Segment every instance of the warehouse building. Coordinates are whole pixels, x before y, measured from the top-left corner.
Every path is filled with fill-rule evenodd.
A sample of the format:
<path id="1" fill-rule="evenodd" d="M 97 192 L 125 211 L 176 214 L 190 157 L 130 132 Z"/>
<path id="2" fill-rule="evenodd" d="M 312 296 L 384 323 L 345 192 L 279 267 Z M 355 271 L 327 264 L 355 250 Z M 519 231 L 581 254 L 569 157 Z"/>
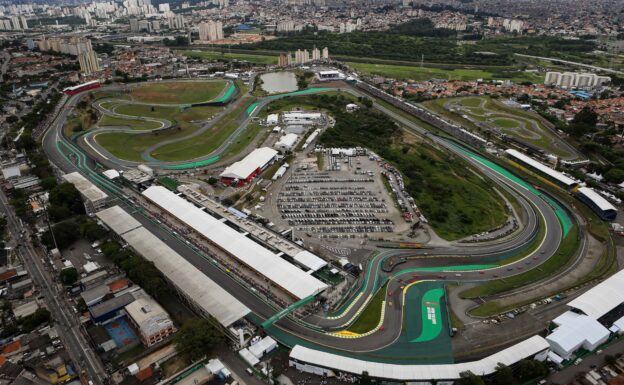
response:
<path id="1" fill-rule="evenodd" d="M 275 143 L 274 147 L 278 150 L 284 152 L 293 150 L 297 142 L 299 137 L 297 134 L 293 133 L 288 133 L 280 138 L 279 141 Z"/>
<path id="2" fill-rule="evenodd" d="M 249 309 L 229 293 L 166 244 L 159 238 L 145 228 L 133 217 L 118 206 L 114 206 L 97 213 L 98 218 L 108 227 L 124 240 L 136 252 L 148 261 L 153 262 L 155 266 L 171 284 L 182 298 L 197 312 L 207 317 L 212 316 L 226 329 L 250 313 Z"/>
<path id="3" fill-rule="evenodd" d="M 581 348 L 592 352 L 609 339 L 612 333 L 620 333 L 620 325 L 624 325 L 624 274 L 624 270 L 615 274 L 568 303 L 571 310 L 554 319 L 553 323 L 556 327 L 551 334 L 546 337 L 551 346 L 552 351 L 564 360 L 573 358 L 574 354 Z"/>
<path id="4" fill-rule="evenodd" d="M 274 162 L 277 157 L 278 153 L 276 150 L 266 147 L 256 149 L 241 160 L 227 167 L 220 175 L 221 180 L 224 184 L 239 187 L 249 183 L 254 177 L 258 175 Z"/>
<path id="5" fill-rule="evenodd" d="M 78 172 L 73 172 L 62 176 L 64 180 L 74 185 L 81 195 L 83 199 L 87 213 L 93 213 L 105 207 L 108 202 L 108 195 Z"/>
<path id="6" fill-rule="evenodd" d="M 591 352 L 608 340 L 611 332 L 595 319 L 586 315 L 576 313 L 572 311 L 568 311 L 552 321 L 557 327 L 546 339 L 554 352 L 564 359 L 569 359 L 577 351 L 582 348 Z"/>
<path id="7" fill-rule="evenodd" d="M 617 209 L 608 201 L 594 190 L 587 187 L 583 187 L 578 189 L 576 196 L 580 201 L 584 203 L 589 207 L 602 219 L 608 221 L 612 221 L 616 219 L 617 215 Z"/>
<path id="8" fill-rule="evenodd" d="M 142 342 L 144 346 L 148 347 L 160 342 L 170 335 L 175 333 L 176 329 L 167 312 L 155 301 L 151 298 L 146 297 L 142 297 L 125 306 L 125 310 L 129 317 L 131 323 L 139 333 Z"/>
<path id="9" fill-rule="evenodd" d="M 286 125 L 300 125 L 304 126 L 311 125 L 315 125 L 321 122 L 323 117 L 322 113 L 318 112 L 293 111 L 289 112 L 282 112 L 282 123 Z"/>
<path id="10" fill-rule="evenodd" d="M 293 297 L 298 300 L 317 294 L 326 289 L 327 285 L 279 256 L 255 241 L 202 210 L 190 202 L 161 186 L 152 186 L 141 193 L 153 203 L 170 214 L 202 236 L 209 242 L 258 274 L 264 277 Z"/>

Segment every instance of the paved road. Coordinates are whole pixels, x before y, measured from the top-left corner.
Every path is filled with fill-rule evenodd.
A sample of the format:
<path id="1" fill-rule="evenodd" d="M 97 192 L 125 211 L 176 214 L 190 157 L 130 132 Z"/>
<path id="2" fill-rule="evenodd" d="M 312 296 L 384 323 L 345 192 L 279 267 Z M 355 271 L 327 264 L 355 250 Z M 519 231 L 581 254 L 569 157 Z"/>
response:
<path id="1" fill-rule="evenodd" d="M 19 222 L 4 193 L 0 190 L 0 207 L 5 214 L 8 221 L 8 228 L 14 240 L 18 240 L 16 249 L 24 262 L 34 282 L 43 294 L 45 302 L 53 317 L 58 322 L 57 329 L 66 349 L 79 372 L 85 369 L 91 380 L 98 385 L 104 384 L 105 374 L 104 368 L 81 332 L 81 327 L 77 319 L 68 311 L 71 307 L 64 298 L 64 295 L 54 282 L 43 262 L 47 257 L 43 251 L 33 248 L 33 242 L 30 238 L 29 230 Z M 20 238 L 23 230 L 23 238 Z"/>
<path id="2" fill-rule="evenodd" d="M 454 281 L 477 281 L 519 274 L 529 265 L 534 268 L 554 254 L 560 242 L 562 233 L 561 227 L 553 209 L 548 202 L 527 190 L 524 186 L 508 179 L 476 160 L 465 152 L 444 139 L 431 134 L 411 121 L 379 105 L 377 108 L 410 129 L 418 132 L 438 145 L 442 146 L 475 166 L 479 171 L 493 180 L 502 188 L 517 196 L 523 208 L 529 215 L 529 222 L 518 235 L 508 240 L 469 245 L 454 245 L 445 248 L 425 250 L 392 250 L 383 255 L 409 255 L 420 254 L 423 258 L 427 252 L 436 258 L 427 258 L 413 262 L 415 267 L 440 266 L 479 263 L 518 251 L 534 238 L 541 218 L 547 229 L 544 240 L 536 251 L 522 260 L 508 266 L 489 270 L 473 271 L 452 274 L 448 279 Z M 385 330 L 369 336 L 353 340 L 341 339 L 313 330 L 289 319 L 283 319 L 276 326 L 296 338 L 309 340 L 321 345 L 356 352 L 364 352 L 376 350 L 393 343 L 401 333 L 403 310 L 398 297 L 394 306 L 387 306 L 384 322 Z M 149 229 L 170 245 L 175 250 L 244 303 L 255 313 L 266 319 L 277 312 L 261 299 L 217 268 L 204 256 L 197 253 L 180 240 L 171 237 L 171 231 L 158 225 L 134 211 L 132 207 L 122 205 Z M 67 173 L 78 169 L 71 158 L 57 148 L 57 141 L 68 142 L 61 135 L 62 125 L 68 111 L 64 109 L 44 137 L 43 146 L 51 161 Z M 331 319 L 319 317 L 311 318 L 311 322 L 329 328 L 337 328 L 351 318 L 365 300 L 361 299 L 355 306 L 338 319 Z M 399 292 L 403 283 L 413 278 L 412 273 L 396 274 L 389 284 L 388 291 Z M 438 272 L 418 272 L 419 279 L 437 279 Z M 372 265 L 370 277 L 378 277 L 378 266 Z M 374 286 L 371 281 L 363 288 L 368 295 Z M 89 169 L 83 165 L 81 171 L 90 174 Z M 350 88 L 346 91 L 359 95 L 355 90 Z M 79 98 L 70 98 L 70 103 L 75 103 Z"/>
<path id="3" fill-rule="evenodd" d="M 596 71 L 600 71 L 612 73 L 622 75 L 624 72 L 607 68 L 576 62 L 555 58 L 537 56 L 515 53 L 513 54 L 520 57 L 524 57 L 555 62 L 560 62 L 565 64 L 569 64 L 575 66 L 591 69 Z"/>

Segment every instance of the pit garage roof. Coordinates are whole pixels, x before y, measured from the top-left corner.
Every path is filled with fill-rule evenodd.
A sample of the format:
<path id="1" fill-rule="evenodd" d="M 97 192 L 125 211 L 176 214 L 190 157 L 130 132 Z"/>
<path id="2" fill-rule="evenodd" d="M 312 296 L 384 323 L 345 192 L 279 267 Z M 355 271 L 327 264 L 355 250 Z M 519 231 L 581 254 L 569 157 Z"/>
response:
<path id="1" fill-rule="evenodd" d="M 213 217 L 186 200 L 161 186 L 152 186 L 144 191 L 143 195 L 162 208 L 189 226 L 215 244 L 260 274 L 266 277 L 298 299 L 302 299 L 319 293 L 327 287 L 324 283 L 313 277 L 227 225 Z"/>
<path id="2" fill-rule="evenodd" d="M 579 310 L 591 317 L 598 319 L 619 305 L 624 302 L 624 270 L 622 270 L 592 288 L 580 296 L 568 303 L 568 306 Z"/>
<path id="3" fill-rule="evenodd" d="M 506 349 L 477 361 L 455 364 L 427 365 L 405 365 L 374 362 L 342 356 L 308 348 L 297 344 L 290 353 L 290 358 L 300 362 L 322 367 L 329 368 L 358 375 L 365 371 L 372 377 L 401 381 L 420 380 L 447 380 L 460 378 L 460 373 L 468 371 L 478 375 L 485 375 L 494 373 L 499 362 L 509 366 L 525 358 L 531 357 L 550 347 L 545 339 L 536 335 Z"/>
<path id="4" fill-rule="evenodd" d="M 123 239 L 135 250 L 145 258 L 150 261 L 181 291 L 207 313 L 211 315 L 226 328 L 248 314 L 250 310 L 185 259 L 177 253 L 144 227 L 141 227 L 123 235 Z"/>
<path id="5" fill-rule="evenodd" d="M 97 212 L 96 215 L 103 223 L 118 235 L 122 235 L 127 232 L 142 226 L 135 218 L 131 216 L 119 206 L 114 206 Z"/>
<path id="6" fill-rule="evenodd" d="M 514 149 L 509 149 L 505 150 L 508 155 L 521 161 L 543 173 L 557 180 L 566 186 L 572 186 L 578 183 L 578 182 L 562 173 L 557 171 L 552 168 L 545 165 L 518 151 Z"/>
<path id="7" fill-rule="evenodd" d="M 582 187 L 577 191 L 584 195 L 594 203 L 600 210 L 605 211 L 612 210 L 617 211 L 617 209 L 601 195 L 591 188 L 586 187 Z"/>
<path id="8" fill-rule="evenodd" d="M 276 150 L 266 147 L 256 149 L 241 160 L 232 164 L 223 171 L 220 176 L 222 177 L 234 179 L 245 179 L 259 168 L 263 167 L 277 156 L 278 152 Z"/>
<path id="9" fill-rule="evenodd" d="M 74 172 L 67 174 L 63 175 L 63 179 L 70 183 L 74 185 L 79 192 L 87 199 L 92 202 L 97 202 L 108 198 L 108 195 L 89 181 L 83 175 L 78 172 Z"/>
<path id="10" fill-rule="evenodd" d="M 327 266 L 327 262 L 323 260 L 314 254 L 306 250 L 301 251 L 294 256 L 294 260 L 300 264 L 310 269 L 315 272 L 326 266 Z"/>
<path id="11" fill-rule="evenodd" d="M 249 313 L 249 309 L 199 270 L 144 227 L 140 226 L 120 234 L 127 243 L 147 260 L 152 261 L 158 270 L 201 309 L 212 316 L 226 328 Z M 132 223 L 136 221 L 132 216 L 117 206 L 118 210 L 113 211 L 103 210 L 95 214 L 108 226 L 117 232 L 113 226 L 112 222 L 107 222 L 110 218 L 115 222 L 124 222 Z M 100 214 L 107 211 L 117 213 L 115 217 Z"/>

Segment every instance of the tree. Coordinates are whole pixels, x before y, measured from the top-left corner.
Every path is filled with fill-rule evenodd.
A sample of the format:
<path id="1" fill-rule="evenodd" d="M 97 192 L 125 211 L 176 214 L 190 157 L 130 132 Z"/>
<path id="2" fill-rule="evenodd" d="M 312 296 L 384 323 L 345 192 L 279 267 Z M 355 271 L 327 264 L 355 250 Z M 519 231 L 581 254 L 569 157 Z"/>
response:
<path id="1" fill-rule="evenodd" d="M 606 182 L 618 184 L 622 183 L 624 180 L 624 170 L 619 168 L 612 168 L 604 174 L 604 178 Z"/>
<path id="2" fill-rule="evenodd" d="M 56 187 L 58 183 L 56 178 L 52 176 L 42 179 L 40 184 L 42 188 L 49 191 L 50 190 Z"/>
<path id="3" fill-rule="evenodd" d="M 466 371 L 468 372 L 464 372 L 460 373 L 460 380 L 456 382 L 459 385 L 485 385 L 484 381 L 481 377 L 476 375 L 470 371 Z"/>
<path id="4" fill-rule="evenodd" d="M 520 380 L 525 381 L 534 379 L 546 375 L 548 371 L 547 367 L 542 363 L 538 361 L 534 360 L 525 359 L 518 362 L 518 375 Z"/>
<path id="5" fill-rule="evenodd" d="M 617 360 L 615 356 L 611 355 L 607 355 L 604 357 L 604 361 L 606 365 L 615 365 Z"/>
<path id="6" fill-rule="evenodd" d="M 75 267 L 70 267 L 62 270 L 61 271 L 59 276 L 60 280 L 64 285 L 69 286 L 73 285 L 78 279 L 78 273 Z"/>
<path id="7" fill-rule="evenodd" d="M 34 312 L 32 315 L 22 318 L 18 321 L 21 325 L 21 331 L 24 333 L 30 333 L 42 324 L 48 322 L 51 318 L 51 314 L 46 308 L 40 308 Z"/>
<path id="8" fill-rule="evenodd" d="M 49 210 L 51 218 L 57 221 L 62 220 L 72 215 L 77 215 L 84 214 L 84 206 L 80 194 L 73 184 L 66 182 L 59 184 L 50 191 L 49 200 L 51 206 Z M 62 213 L 63 215 L 55 216 L 53 207 L 55 206 L 59 207 L 63 207 L 67 210 L 60 210 L 58 214 Z"/>
<path id="9" fill-rule="evenodd" d="M 177 351 L 182 355 L 194 362 L 204 357 L 213 348 L 217 345 L 221 344 L 224 340 L 222 333 L 213 326 L 208 320 L 201 318 L 194 318 L 185 323 L 175 336 L 174 341 Z"/>
<path id="10" fill-rule="evenodd" d="M 501 363 L 498 363 L 494 377 L 494 385 L 507 385 L 512 384 L 514 379 L 512 371 L 509 367 Z"/>
<path id="11" fill-rule="evenodd" d="M 62 222 L 53 226 L 54 238 L 59 248 L 60 249 L 64 249 L 70 246 L 73 242 L 77 240 L 80 235 L 76 230 L 77 224 L 71 220 L 69 221 Z M 46 231 L 42 236 L 42 242 L 49 250 L 55 247 L 52 237 L 49 231 Z"/>
<path id="12" fill-rule="evenodd" d="M 363 371 L 359 382 L 360 385 L 371 385 L 372 383 L 372 379 L 371 379 L 369 374 L 367 371 Z"/>
<path id="13" fill-rule="evenodd" d="M 105 237 L 108 233 L 102 227 L 95 222 L 91 220 L 87 220 L 81 224 L 80 229 L 81 234 L 91 242 L 94 242 Z"/>

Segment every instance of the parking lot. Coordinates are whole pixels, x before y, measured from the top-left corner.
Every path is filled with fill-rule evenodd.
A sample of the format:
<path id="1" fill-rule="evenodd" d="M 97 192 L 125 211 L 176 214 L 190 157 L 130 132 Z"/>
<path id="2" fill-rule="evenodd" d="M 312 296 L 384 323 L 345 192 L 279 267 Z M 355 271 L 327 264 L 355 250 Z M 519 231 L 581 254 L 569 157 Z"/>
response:
<path id="1" fill-rule="evenodd" d="M 319 155 L 323 160 L 318 162 L 316 156 L 297 160 L 282 181 L 272 186 L 277 218 L 271 218 L 278 226 L 294 228 L 300 236 L 329 240 L 359 239 L 393 237 L 398 233 L 408 231 L 410 226 L 404 219 L 384 184 L 381 174 L 382 170 L 376 159 L 361 150 L 357 156 L 335 155 L 328 151 Z M 320 171 L 318 164 L 322 164 Z"/>

